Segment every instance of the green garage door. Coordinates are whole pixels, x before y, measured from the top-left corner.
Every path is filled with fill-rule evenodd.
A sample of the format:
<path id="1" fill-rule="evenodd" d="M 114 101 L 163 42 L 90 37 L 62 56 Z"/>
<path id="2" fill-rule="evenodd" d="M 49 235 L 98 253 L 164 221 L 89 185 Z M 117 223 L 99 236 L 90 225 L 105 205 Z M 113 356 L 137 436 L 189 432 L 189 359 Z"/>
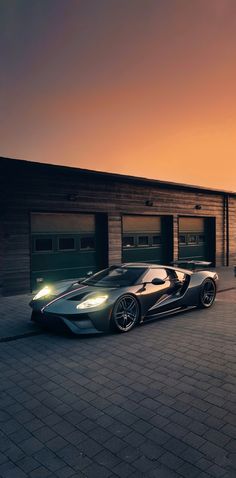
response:
<path id="1" fill-rule="evenodd" d="M 90 271 L 94 272 L 107 265 L 104 264 L 106 252 L 106 232 L 101 220 L 93 214 L 65 213 L 31 213 L 31 236 L 32 240 L 31 269 L 31 286 L 33 290 L 38 287 L 39 283 L 42 283 L 70 278 L 77 278 L 82 277 Z M 100 233 L 102 227 L 104 238 L 102 245 Z"/>
<path id="2" fill-rule="evenodd" d="M 162 231 L 161 224 L 161 218 L 157 216 L 132 216 L 124 215 L 122 223 L 123 231 L 122 242 L 123 262 L 139 262 L 162 263 L 163 257 Z"/>
<path id="3" fill-rule="evenodd" d="M 215 248 L 214 231 L 214 221 L 211 220 L 215 218 L 187 217 L 179 217 L 179 259 L 194 260 L 212 261 L 214 264 L 214 252 Z"/>

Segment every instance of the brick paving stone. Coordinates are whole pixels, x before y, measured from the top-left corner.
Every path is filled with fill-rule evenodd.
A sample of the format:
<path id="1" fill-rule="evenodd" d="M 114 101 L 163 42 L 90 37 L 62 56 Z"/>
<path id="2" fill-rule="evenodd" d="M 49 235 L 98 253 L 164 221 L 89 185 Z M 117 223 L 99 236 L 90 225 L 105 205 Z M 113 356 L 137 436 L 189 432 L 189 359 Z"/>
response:
<path id="1" fill-rule="evenodd" d="M 55 472 L 55 476 L 58 478 L 72 478 L 70 477 L 75 476 L 75 472 L 74 472 L 73 468 L 72 468 L 68 466 L 64 466 Z M 76 474 L 77 478 L 78 476 L 78 471 Z M 85 475 L 81 475 L 84 477 L 85 477 Z"/>
<path id="2" fill-rule="evenodd" d="M 189 463 L 193 464 L 197 464 L 200 460 L 204 458 L 204 457 L 203 453 L 200 452 L 189 446 L 182 452 L 181 456 L 183 459 Z"/>
<path id="3" fill-rule="evenodd" d="M 170 434 L 167 433 L 157 428 L 154 427 L 146 433 L 146 437 L 151 440 L 158 444 L 158 445 L 162 445 L 166 443 L 170 438 Z M 166 429 L 166 431 L 168 427 L 167 425 Z"/>
<path id="4" fill-rule="evenodd" d="M 215 464 L 214 463 L 207 471 L 207 473 L 215 478 L 223 478 L 226 474 L 227 473 L 225 469 L 222 468 Z"/>
<path id="5" fill-rule="evenodd" d="M 165 428 L 165 432 L 174 437 L 179 438 L 181 439 L 185 437 L 188 432 L 188 430 L 182 426 L 178 424 L 173 422 L 173 423 L 170 422 Z"/>
<path id="6" fill-rule="evenodd" d="M 52 475 L 51 471 L 47 469 L 47 468 L 43 466 L 39 466 L 39 467 L 31 472 L 30 472 L 28 476 L 31 478 L 52 478 L 53 475 Z"/>
<path id="7" fill-rule="evenodd" d="M 34 437 L 38 439 L 42 442 L 45 443 L 50 440 L 56 437 L 57 436 L 54 430 L 47 426 L 41 426 L 43 427 L 36 429 L 38 430 L 34 430 Z"/>
<path id="8" fill-rule="evenodd" d="M 176 469 L 178 472 L 178 468 L 182 465 L 184 464 L 184 460 L 181 458 L 172 453 L 168 452 L 165 452 L 165 453 L 161 455 L 160 460 L 161 463 L 165 465 L 169 468 L 175 471 Z"/>
<path id="9" fill-rule="evenodd" d="M 94 463 L 90 465 L 84 471 L 86 477 L 89 478 L 108 478 L 112 476 L 112 472 L 106 468 L 95 463 Z"/>
<path id="10" fill-rule="evenodd" d="M 3 478 L 27 478 L 28 475 L 16 465 L 9 461 L 1 465 L 0 466 L 0 477 Z"/>
<path id="11" fill-rule="evenodd" d="M 121 458 L 120 458 L 108 450 L 106 449 L 102 449 L 100 452 L 95 455 L 94 459 L 98 464 L 112 469 L 113 467 L 121 462 Z"/>
<path id="12" fill-rule="evenodd" d="M 236 440 L 231 440 L 225 447 L 226 450 L 232 453 L 236 453 Z"/>
<path id="13" fill-rule="evenodd" d="M 74 426 L 70 423 L 65 420 L 61 420 L 61 421 L 52 426 L 53 431 L 60 435 L 64 437 L 71 434 L 71 433 L 76 431 L 76 427 Z"/>
<path id="14" fill-rule="evenodd" d="M 7 449 L 5 453 L 6 457 L 13 461 L 14 462 L 19 460 L 23 458 L 24 457 L 24 453 L 23 452 L 19 446 L 12 444 L 10 448 Z"/>
<path id="15" fill-rule="evenodd" d="M 95 426 L 94 428 L 88 431 L 87 430 L 87 435 L 89 435 L 89 437 L 101 444 L 110 439 L 113 437 L 113 432 L 112 434 L 109 430 L 99 426 Z M 122 433 L 121 436 L 123 436 Z"/>
<path id="16" fill-rule="evenodd" d="M 56 437 L 48 441 L 47 444 L 48 449 L 49 449 L 55 452 L 65 447 L 68 443 L 65 439 L 60 436 L 56 436 Z"/>
<path id="17" fill-rule="evenodd" d="M 87 478 L 86 475 L 82 472 L 78 471 L 72 475 L 71 474 L 71 478 Z"/>
<path id="18" fill-rule="evenodd" d="M 6 421 L 1 423 L 1 431 L 5 433 L 6 435 L 10 435 L 14 433 L 16 433 L 16 434 L 21 430 L 21 426 L 16 420 L 12 419 Z"/>
<path id="19" fill-rule="evenodd" d="M 159 457 L 165 453 L 165 452 L 164 448 L 158 445 L 154 442 L 150 440 L 146 440 L 143 444 L 139 446 L 139 449 L 142 454 L 151 460 L 158 460 Z"/>
<path id="20" fill-rule="evenodd" d="M 174 423 L 178 424 L 187 428 L 188 426 L 192 421 L 193 420 L 189 417 L 185 415 L 183 415 L 183 413 L 178 412 L 174 412 L 171 416 L 170 414 L 169 420 L 174 422 Z"/>
<path id="21" fill-rule="evenodd" d="M 203 436 L 205 432 L 206 434 L 208 430 L 209 432 L 209 427 L 205 425 L 205 424 L 200 421 L 194 420 L 193 420 L 188 424 L 187 428 L 192 432 L 197 435 L 202 436 Z"/>
<path id="22" fill-rule="evenodd" d="M 87 439 L 87 438 L 86 434 L 78 429 L 76 429 L 71 433 L 66 435 L 66 441 L 72 444 L 72 445 L 76 445 L 76 446 L 82 442 Z"/>
<path id="23" fill-rule="evenodd" d="M 138 470 L 144 473 L 149 474 L 147 473 L 156 467 L 156 463 L 152 460 L 145 456 L 142 456 L 140 457 L 132 463 L 132 466 Z"/>
<path id="24" fill-rule="evenodd" d="M 102 446 L 97 442 L 94 440 L 90 438 L 87 438 L 87 439 L 80 442 L 77 446 L 77 450 L 78 450 L 80 454 L 83 454 L 91 458 L 93 457 L 102 450 Z"/>
<path id="25" fill-rule="evenodd" d="M 9 461 L 7 455 L 1 452 L 0 453 L 0 465 L 8 461 Z"/>
<path id="26" fill-rule="evenodd" d="M 122 462 L 126 462 L 131 463 L 143 455 L 142 450 L 142 446 L 140 447 L 139 448 L 131 445 L 127 445 L 118 452 L 117 451 L 117 456 Z"/>
<path id="27" fill-rule="evenodd" d="M 131 426 L 131 428 L 139 433 L 144 434 L 148 431 L 154 426 L 156 425 L 156 426 L 160 425 L 161 420 L 156 420 L 156 416 L 151 418 L 151 423 L 146 421 L 142 419 L 135 421 Z M 129 430 L 126 426 L 128 434 L 130 432 L 130 428 Z M 160 416 L 159 418 L 161 418 Z"/>
<path id="28" fill-rule="evenodd" d="M 207 471 L 212 465 L 212 461 L 208 460 L 205 456 L 204 458 L 199 459 L 197 463 L 197 467 L 202 470 L 205 471 L 203 470 Z"/>
<path id="29" fill-rule="evenodd" d="M 112 437 L 114 438 L 110 439 L 103 444 L 104 446 L 112 452 L 114 453 L 118 453 L 121 449 L 125 447 L 126 445 L 124 441 L 118 437 Z"/>
<path id="30" fill-rule="evenodd" d="M 61 468 L 64 463 L 63 462 L 60 458 L 55 455 L 56 454 L 47 448 L 45 447 L 33 454 L 33 458 L 37 460 L 40 464 L 45 466 L 52 472 L 53 472 Z"/>
<path id="31" fill-rule="evenodd" d="M 209 428 L 210 429 L 221 430 L 221 432 L 223 427 L 226 423 L 225 422 L 225 416 L 223 420 L 216 417 L 210 415 L 206 417 L 204 422 Z"/>
<path id="32" fill-rule="evenodd" d="M 236 426 L 235 426 L 228 424 L 224 426 L 221 430 L 224 434 L 234 439 L 236 439 Z"/>
<path id="33" fill-rule="evenodd" d="M 199 477 L 200 473 L 198 468 L 188 463 L 184 463 L 183 465 L 178 468 L 178 472 L 180 475 L 181 476 L 185 478 L 192 478 Z"/>
<path id="34" fill-rule="evenodd" d="M 31 472 L 39 467 L 39 463 L 32 457 L 24 456 L 23 458 L 17 461 L 17 466 L 19 466 L 26 474 Z"/>
<path id="35" fill-rule="evenodd" d="M 77 469 L 81 471 L 82 470 L 92 463 L 92 460 L 80 451 L 79 451 L 77 447 L 71 445 L 67 445 L 66 447 L 62 449 L 57 451 L 57 455 L 67 464 L 74 468 L 76 467 Z"/>
<path id="36" fill-rule="evenodd" d="M 200 474 L 196 476 L 198 476 L 198 478 L 211 478 L 211 475 L 207 474 L 209 473 L 204 472 L 200 472 Z"/>
<path id="37" fill-rule="evenodd" d="M 138 447 L 146 441 L 147 437 L 144 435 L 140 433 L 133 431 L 131 433 L 124 437 L 124 441 L 130 444 L 130 445 Z M 126 444 L 125 445 L 126 447 Z"/>
<path id="38" fill-rule="evenodd" d="M 177 455 L 177 456 L 181 456 L 183 452 L 187 449 L 187 445 L 182 440 L 174 438 L 172 438 L 166 443 L 165 443 L 163 448 Z"/>
<path id="39" fill-rule="evenodd" d="M 19 447 L 22 449 L 25 454 L 30 455 L 42 449 L 43 447 L 43 446 L 42 442 L 32 436 L 31 437 L 24 440 L 19 443 Z"/>
<path id="40" fill-rule="evenodd" d="M 96 423 L 93 421 L 89 419 L 85 419 L 77 425 L 76 428 L 83 432 L 87 433 L 87 434 L 96 427 Z"/>
<path id="41" fill-rule="evenodd" d="M 209 458 L 215 459 L 225 454 L 224 450 L 220 447 L 208 441 L 206 441 L 206 443 L 199 448 L 200 451 Z"/>
<path id="42" fill-rule="evenodd" d="M 228 444 L 231 440 L 231 438 L 224 433 L 222 433 L 216 430 L 213 430 L 211 429 L 202 436 L 205 438 L 205 439 L 210 441 L 216 445 L 223 447 Z"/>
<path id="43" fill-rule="evenodd" d="M 183 438 L 183 442 L 184 442 L 190 445 L 194 448 L 197 449 L 199 448 L 206 443 L 206 439 L 192 432 L 190 432 Z"/>
<path id="44" fill-rule="evenodd" d="M 138 409 L 137 409 L 132 413 L 125 411 L 127 410 L 122 410 L 121 412 L 116 415 L 116 420 L 120 421 L 121 423 L 125 425 L 130 426 L 133 424 L 137 421 L 137 416 L 139 417 Z M 137 411 L 137 414 L 134 413 Z"/>
<path id="45" fill-rule="evenodd" d="M 150 478 L 179 478 L 180 476 L 180 475 L 172 470 L 169 469 L 164 467 L 165 466 L 159 466 L 154 470 L 152 470 L 149 474 Z M 133 478 L 135 478 L 134 476 Z M 145 478 L 144 476 L 143 478 Z"/>

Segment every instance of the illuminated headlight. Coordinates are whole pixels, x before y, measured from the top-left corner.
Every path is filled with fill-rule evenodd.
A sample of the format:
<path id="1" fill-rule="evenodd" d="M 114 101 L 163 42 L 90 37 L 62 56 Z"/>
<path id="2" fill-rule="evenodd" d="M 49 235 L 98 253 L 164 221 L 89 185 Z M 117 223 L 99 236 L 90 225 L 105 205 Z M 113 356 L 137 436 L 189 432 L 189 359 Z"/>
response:
<path id="1" fill-rule="evenodd" d="M 106 295 L 102 295 L 104 296 L 98 296 L 89 298 L 84 301 L 76 306 L 77 309 L 84 309 L 91 308 L 102 305 L 107 299 L 109 297 Z"/>
<path id="2" fill-rule="evenodd" d="M 51 291 L 51 288 L 47 286 L 46 286 L 38 292 L 33 298 L 33 300 L 36 300 L 49 295 Z"/>

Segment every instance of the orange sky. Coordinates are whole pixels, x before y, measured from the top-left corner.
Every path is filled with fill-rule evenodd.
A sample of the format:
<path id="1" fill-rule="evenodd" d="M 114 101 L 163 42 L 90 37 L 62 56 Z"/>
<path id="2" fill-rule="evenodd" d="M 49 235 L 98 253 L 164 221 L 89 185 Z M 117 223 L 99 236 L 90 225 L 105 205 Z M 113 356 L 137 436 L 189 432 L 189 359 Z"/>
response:
<path id="1" fill-rule="evenodd" d="M 0 155 L 31 160 L 134 175 L 232 190 L 236 190 L 236 0 L 69 0 L 49 0 L 45 2 L 38 0 L 4 0 L 0 6 L 0 52 L 1 64 L 0 87 Z"/>

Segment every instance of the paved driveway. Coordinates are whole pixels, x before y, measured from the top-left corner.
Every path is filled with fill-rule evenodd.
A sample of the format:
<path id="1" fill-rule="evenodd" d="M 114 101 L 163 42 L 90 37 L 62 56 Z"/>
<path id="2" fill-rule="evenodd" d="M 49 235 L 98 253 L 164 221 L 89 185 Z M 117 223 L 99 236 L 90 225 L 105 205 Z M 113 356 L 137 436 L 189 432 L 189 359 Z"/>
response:
<path id="1" fill-rule="evenodd" d="M 103 478 L 110 477 L 165 477 L 232 477 L 236 477 L 236 302 L 223 301 L 225 292 L 218 295 L 218 300 L 209 311 L 195 310 L 140 327 L 125 335 L 108 335 L 74 339 L 45 333 L 0 343 L 0 477 L 16 478 L 73 477 Z"/>

